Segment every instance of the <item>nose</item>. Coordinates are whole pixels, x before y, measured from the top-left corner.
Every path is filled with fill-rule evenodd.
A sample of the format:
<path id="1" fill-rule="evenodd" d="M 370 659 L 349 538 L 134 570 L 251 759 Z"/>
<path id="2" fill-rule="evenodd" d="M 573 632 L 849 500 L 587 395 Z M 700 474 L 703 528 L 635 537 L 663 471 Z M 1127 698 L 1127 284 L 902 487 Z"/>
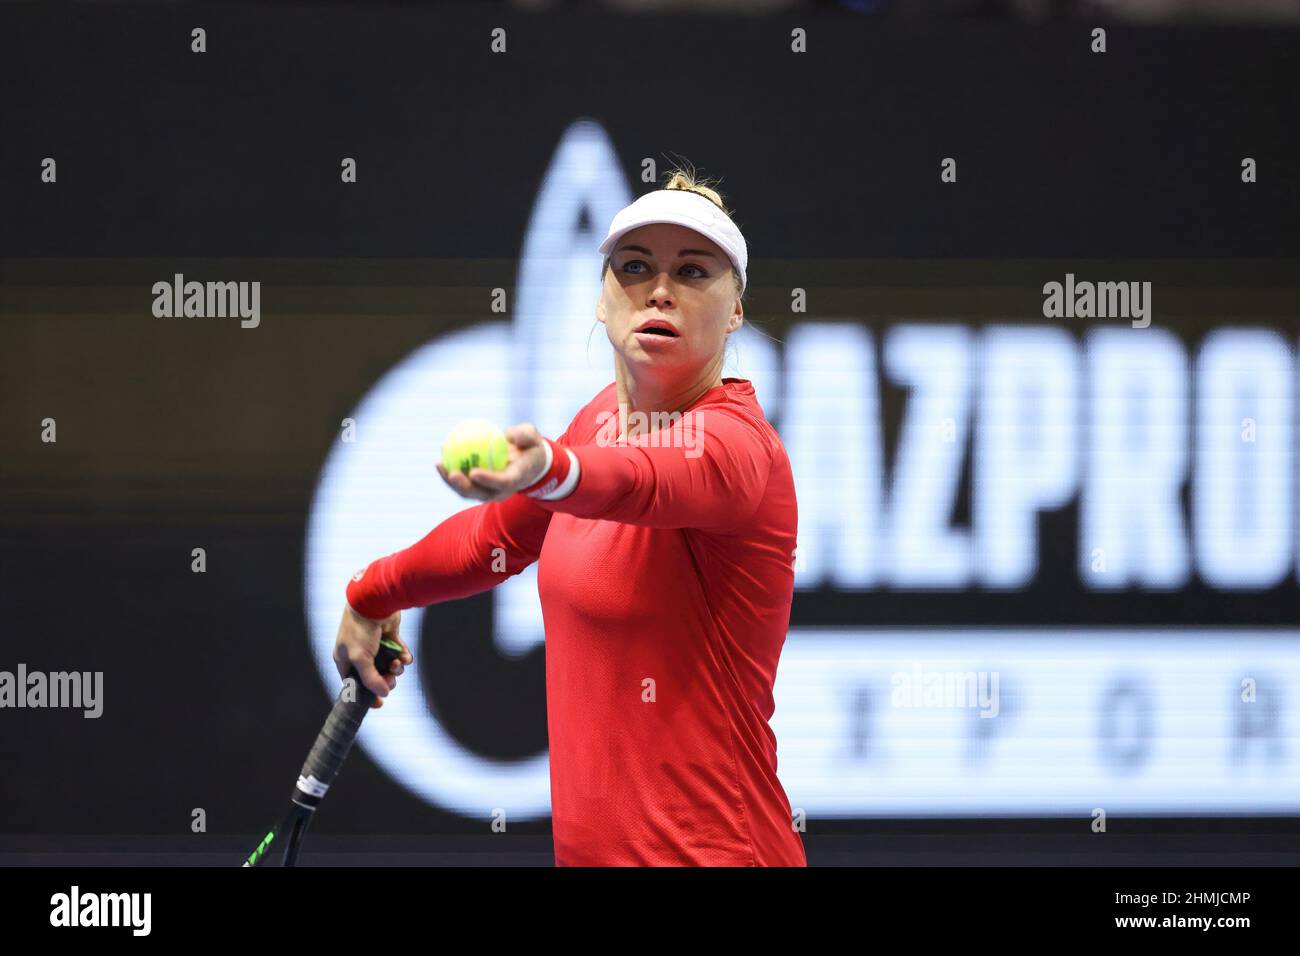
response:
<path id="1" fill-rule="evenodd" d="M 672 303 L 673 297 L 667 272 L 662 272 L 656 279 L 647 300 L 647 304 L 661 307 L 666 303 Z"/>

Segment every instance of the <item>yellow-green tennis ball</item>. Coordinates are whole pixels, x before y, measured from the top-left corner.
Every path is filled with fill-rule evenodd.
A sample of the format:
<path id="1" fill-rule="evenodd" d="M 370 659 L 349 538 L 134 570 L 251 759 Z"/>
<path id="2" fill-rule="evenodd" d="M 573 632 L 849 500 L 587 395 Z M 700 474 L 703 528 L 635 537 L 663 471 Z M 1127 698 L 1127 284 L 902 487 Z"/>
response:
<path id="1" fill-rule="evenodd" d="M 444 467 L 450 472 L 459 470 L 467 475 L 472 468 L 481 468 L 494 471 L 502 470 L 508 462 L 508 445 L 504 433 L 491 422 L 479 419 L 461 421 L 454 427 L 443 444 L 442 457 Z"/>

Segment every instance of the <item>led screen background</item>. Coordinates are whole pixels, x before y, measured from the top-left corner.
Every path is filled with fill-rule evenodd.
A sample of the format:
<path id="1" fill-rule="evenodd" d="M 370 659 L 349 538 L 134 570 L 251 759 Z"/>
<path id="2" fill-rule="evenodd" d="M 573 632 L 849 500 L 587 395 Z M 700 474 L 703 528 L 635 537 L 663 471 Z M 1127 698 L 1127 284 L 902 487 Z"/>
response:
<path id="1" fill-rule="evenodd" d="M 5 666 L 105 671 L 105 713 L 6 712 L 5 832 L 169 832 L 204 806 L 222 832 L 256 828 L 327 704 L 328 651 L 346 577 L 367 560 L 410 543 L 463 504 L 437 482 L 431 464 L 448 423 L 469 415 L 536 422 L 553 435 L 611 376 L 608 346 L 594 326 L 598 233 L 616 208 L 642 191 L 641 160 L 675 149 L 721 176 L 753 249 L 748 328 L 726 369 L 753 380 L 793 459 L 801 512 L 796 594 L 773 717 L 783 785 L 811 820 L 912 816 L 1295 813 L 1300 791 L 1300 523 L 1296 519 L 1297 305 L 1294 189 L 1240 183 L 1239 155 L 1272 157 L 1271 169 L 1294 170 L 1294 134 L 1278 120 L 1284 95 L 1242 69 L 1235 98 L 1211 89 L 1199 66 L 1207 52 L 1267 63 L 1271 45 L 1245 32 L 1228 53 L 1189 30 L 1139 96 L 1117 80 L 1023 82 L 1051 43 L 1069 65 L 1069 36 L 1049 30 L 974 79 L 951 61 L 965 34 L 943 30 L 911 61 L 871 36 L 868 76 L 833 55 L 813 61 L 826 109 L 804 112 L 805 83 L 782 63 L 752 72 L 757 96 L 723 124 L 680 113 L 656 131 L 618 93 L 582 81 L 591 65 L 544 59 L 556 88 L 530 99 L 521 78 L 543 63 L 535 49 L 499 72 L 455 50 L 427 70 L 479 77 L 470 111 L 442 107 L 439 123 L 401 121 L 412 103 L 443 104 L 435 81 L 361 41 L 349 96 L 322 97 L 316 87 L 352 13 L 324 17 L 304 76 L 262 80 L 217 57 L 214 74 L 269 98 L 263 116 L 213 102 L 198 121 L 105 140 L 123 121 L 180 109 L 194 90 L 152 88 L 145 76 L 88 47 L 89 65 L 119 78 L 81 95 L 98 104 L 71 133 L 47 110 L 66 78 L 14 106 L 14 122 L 77 157 L 87 171 L 50 192 L 19 191 L 3 247 L 4 566 Z M 366 833 L 379 802 L 387 832 L 473 832 L 497 808 L 544 829 L 547 799 L 542 648 L 533 575 L 529 571 L 490 594 L 406 616 L 420 664 L 365 736 L 324 828 Z M 152 317 L 150 286 L 174 277 L 263 282 L 263 323 Z M 1153 321 L 1043 317 L 1043 285 L 1078 280 L 1152 282 Z M 933 673 L 997 675 L 996 717 L 987 706 L 906 706 L 898 690 Z M 1098 135 L 1064 143 L 1044 136 L 1048 107 L 1086 114 Z M 357 191 L 339 192 L 337 157 L 365 151 Z M 938 157 L 962 157 L 958 191 L 938 186 Z M 1219 106 L 1216 125 L 1169 95 Z M 1210 138 L 1169 160 L 1193 124 Z M 58 444 L 38 441 L 44 417 L 58 419 Z M 191 573 L 192 548 L 206 549 L 208 571 Z M 87 815 L 82 787 L 94 787 L 99 810 Z"/>

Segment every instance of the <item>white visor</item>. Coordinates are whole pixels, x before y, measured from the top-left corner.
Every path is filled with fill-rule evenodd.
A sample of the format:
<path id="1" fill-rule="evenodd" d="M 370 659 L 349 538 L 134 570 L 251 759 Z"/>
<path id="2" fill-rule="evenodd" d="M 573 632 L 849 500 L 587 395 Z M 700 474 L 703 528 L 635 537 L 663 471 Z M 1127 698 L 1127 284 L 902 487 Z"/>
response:
<path id="1" fill-rule="evenodd" d="M 731 218 L 706 197 L 688 190 L 661 189 L 645 194 L 618 212 L 611 222 L 608 233 L 598 250 L 602 256 L 609 256 L 620 239 L 631 230 L 653 223 L 671 223 L 691 229 L 709 238 L 721 248 L 738 274 L 742 293 L 746 287 L 747 246 L 744 237 Z"/>

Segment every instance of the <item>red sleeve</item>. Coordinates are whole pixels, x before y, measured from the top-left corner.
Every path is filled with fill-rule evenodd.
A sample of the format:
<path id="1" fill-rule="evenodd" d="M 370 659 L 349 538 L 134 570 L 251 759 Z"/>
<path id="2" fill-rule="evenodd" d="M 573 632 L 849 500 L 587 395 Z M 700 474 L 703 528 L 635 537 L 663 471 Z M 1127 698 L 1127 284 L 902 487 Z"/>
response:
<path id="1" fill-rule="evenodd" d="M 452 515 L 410 547 L 374 561 L 350 580 L 346 593 L 348 603 L 360 616 L 380 620 L 399 610 L 457 599 L 480 593 L 523 571 L 527 566 L 537 560 L 552 515 L 527 496 L 515 495 L 502 501 L 483 503 Z"/>
<path id="2" fill-rule="evenodd" d="M 579 475 L 574 491 L 559 500 L 534 499 L 540 507 L 585 518 L 604 519 L 653 528 L 693 528 L 724 533 L 739 529 L 755 513 L 765 493 L 775 453 L 768 436 L 754 420 L 724 409 L 707 408 L 685 414 L 651 444 L 623 446 L 607 445 L 563 446 L 578 459 Z"/>
<path id="3" fill-rule="evenodd" d="M 373 561 L 353 576 L 346 588 L 347 603 L 360 615 L 377 621 L 397 611 L 457 599 L 481 593 L 518 574 L 538 559 L 552 513 L 540 507 L 534 499 L 516 494 L 502 501 L 484 503 L 453 514 L 412 546 Z M 563 435 L 566 440 L 573 422 Z"/>

